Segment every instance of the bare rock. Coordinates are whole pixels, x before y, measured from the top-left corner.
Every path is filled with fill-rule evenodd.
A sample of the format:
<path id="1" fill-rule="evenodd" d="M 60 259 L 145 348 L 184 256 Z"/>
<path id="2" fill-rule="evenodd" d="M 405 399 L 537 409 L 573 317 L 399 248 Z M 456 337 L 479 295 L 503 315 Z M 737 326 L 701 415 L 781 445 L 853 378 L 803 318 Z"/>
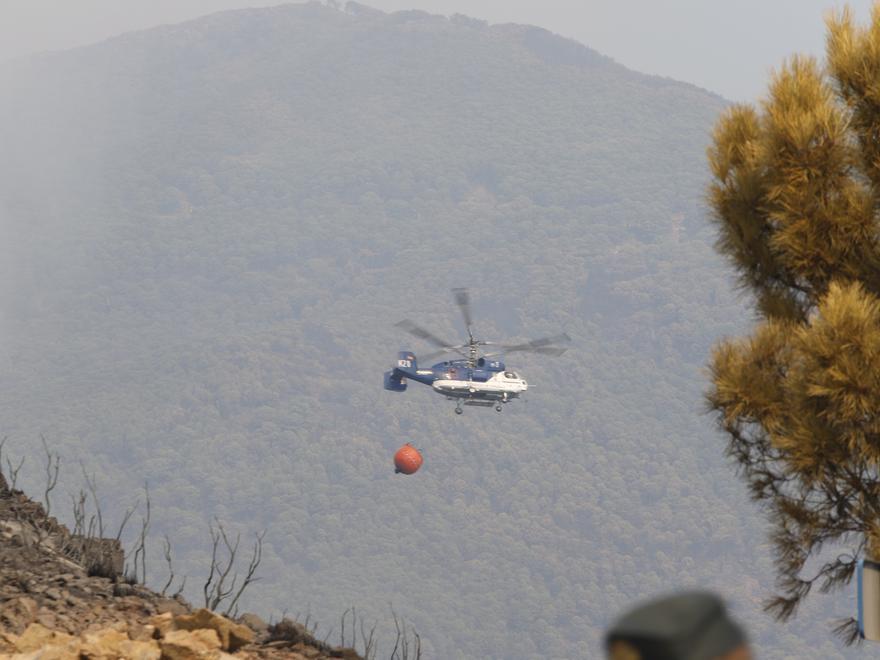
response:
<path id="1" fill-rule="evenodd" d="M 16 571 L 4 577 L 9 582 L 5 585 L 9 588 L 20 592 L 27 593 L 31 593 L 31 581 L 26 574 Z"/>
<path id="2" fill-rule="evenodd" d="M 321 651 L 315 647 L 309 646 L 303 643 L 299 643 L 294 645 L 291 650 L 299 654 L 308 660 L 312 660 L 322 655 Z"/>
<path id="3" fill-rule="evenodd" d="M 156 615 L 150 618 L 148 622 L 154 629 L 154 638 L 163 638 L 168 633 L 174 630 L 175 627 L 172 614 L 169 612 Z"/>
<path id="4" fill-rule="evenodd" d="M 123 631 L 113 628 L 109 628 L 96 632 L 82 634 L 83 643 L 80 649 L 81 658 L 88 660 L 113 660 L 117 658 L 128 658 L 140 660 L 160 660 L 161 650 L 158 643 L 153 640 L 146 641 L 132 640 Z"/>
<path id="5" fill-rule="evenodd" d="M 55 628 L 57 624 L 57 619 L 55 613 L 51 610 L 45 607 L 41 607 L 36 614 L 36 623 L 40 624 L 45 627 L 51 629 Z"/>
<path id="6" fill-rule="evenodd" d="M 189 608 L 178 600 L 173 598 L 164 598 L 164 597 L 157 600 L 155 604 L 156 610 L 159 614 L 168 612 L 174 615 L 184 615 L 189 613 Z"/>
<path id="7" fill-rule="evenodd" d="M 251 613 L 244 613 L 238 619 L 238 623 L 246 626 L 258 635 L 268 634 L 269 626 L 262 618 L 255 614 Z"/>
<path id="8" fill-rule="evenodd" d="M 160 643 L 163 660 L 218 660 L 220 656 L 220 639 L 215 630 L 202 628 L 197 630 L 174 630 L 167 633 Z"/>
<path id="9" fill-rule="evenodd" d="M 54 646 L 78 648 L 79 644 L 79 639 L 71 635 L 53 630 L 46 627 L 39 623 L 33 623 L 27 627 L 22 635 L 15 640 L 15 647 L 18 652 L 23 653 L 40 650 L 46 647 Z"/>
<path id="10" fill-rule="evenodd" d="M 142 624 L 135 622 L 128 623 L 128 632 L 130 639 L 138 641 L 148 641 L 156 638 L 156 627 L 149 624 Z"/>
<path id="11" fill-rule="evenodd" d="M 11 632 L 0 632 L 0 653 L 6 654 L 10 654 L 16 651 L 15 643 L 19 637 Z"/>
<path id="12" fill-rule="evenodd" d="M 174 618 L 175 627 L 179 630 L 211 629 L 217 632 L 223 650 L 234 652 L 254 640 L 254 633 L 250 628 L 232 621 L 207 609 L 202 608 L 189 615 L 181 615 Z"/>
<path id="13" fill-rule="evenodd" d="M 10 656 L 16 660 L 80 660 L 79 650 L 75 645 L 70 647 L 64 646 L 50 646 L 28 653 L 15 654 Z"/>
<path id="14" fill-rule="evenodd" d="M 8 630 L 21 632 L 29 625 L 35 621 L 38 608 L 36 601 L 28 597 L 19 597 L 5 602 L 0 610 L 0 623 L 3 623 L 2 627 Z"/>
<path id="15" fill-rule="evenodd" d="M 122 657 L 134 660 L 159 660 L 161 656 L 162 652 L 158 642 L 154 641 L 137 641 L 133 640 L 123 645 L 122 649 L 123 653 Z"/>
<path id="16" fill-rule="evenodd" d="M 83 642 L 81 648 L 81 654 L 91 660 L 108 660 L 111 658 L 122 657 L 121 647 L 125 643 L 130 641 L 127 635 L 118 630 L 110 629 L 104 629 L 94 632 L 84 633 L 81 638 Z"/>
<path id="17" fill-rule="evenodd" d="M 56 617 L 57 627 L 66 632 L 73 634 L 78 634 L 80 627 L 78 621 L 74 621 L 69 615 L 56 613 Z"/>

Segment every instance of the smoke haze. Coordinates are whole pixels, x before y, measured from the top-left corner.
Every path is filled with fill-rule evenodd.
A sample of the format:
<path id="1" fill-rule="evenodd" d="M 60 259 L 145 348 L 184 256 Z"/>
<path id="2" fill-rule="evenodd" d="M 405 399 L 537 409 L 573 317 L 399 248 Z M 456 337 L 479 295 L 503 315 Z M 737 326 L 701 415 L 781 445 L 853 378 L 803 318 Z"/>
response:
<path id="1" fill-rule="evenodd" d="M 763 92 L 769 71 L 792 52 L 803 52 L 821 56 L 824 50 L 824 12 L 849 4 L 861 20 L 866 19 L 872 0 L 773 0 L 744 0 L 736 3 L 723 0 L 672 0 L 660 3 L 650 0 L 590 0 L 574 3 L 567 0 L 373 0 L 363 3 L 383 10 L 420 9 L 446 15 L 458 13 L 493 22 L 512 22 L 537 25 L 579 41 L 636 70 L 690 82 L 737 101 L 753 100 Z M 140 0 L 84 0 L 74 3 L 63 0 L 14 0 L 0 5 L 0 60 L 44 50 L 63 49 L 98 41 L 122 32 L 182 21 L 219 10 L 279 4 L 249 0 L 158 0 L 147 3 Z"/>

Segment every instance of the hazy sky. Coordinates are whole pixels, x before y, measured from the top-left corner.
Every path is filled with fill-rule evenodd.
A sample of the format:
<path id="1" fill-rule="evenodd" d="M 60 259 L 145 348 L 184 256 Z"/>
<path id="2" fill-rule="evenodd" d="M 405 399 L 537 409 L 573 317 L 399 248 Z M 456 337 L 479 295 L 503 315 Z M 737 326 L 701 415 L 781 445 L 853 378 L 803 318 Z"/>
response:
<path id="1" fill-rule="evenodd" d="M 873 0 L 724 0 L 366 0 L 362 3 L 386 10 L 419 8 L 442 14 L 461 13 L 495 22 L 514 22 L 534 24 L 583 42 L 635 70 L 668 76 L 696 84 L 735 100 L 752 100 L 764 91 L 769 70 L 794 51 L 821 55 L 824 48 L 823 14 L 830 8 L 849 4 L 861 20 L 866 20 Z M 98 41 L 121 32 L 181 21 L 210 12 L 233 8 L 279 4 L 271 1 L 231 0 L 0 0 L 0 60 L 43 50 L 57 50 Z"/>

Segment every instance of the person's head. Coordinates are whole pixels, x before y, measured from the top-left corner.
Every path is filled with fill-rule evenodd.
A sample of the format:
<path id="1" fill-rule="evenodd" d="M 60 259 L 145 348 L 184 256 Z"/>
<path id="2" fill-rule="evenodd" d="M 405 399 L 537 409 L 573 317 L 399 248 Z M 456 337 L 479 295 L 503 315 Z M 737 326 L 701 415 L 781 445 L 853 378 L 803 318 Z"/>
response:
<path id="1" fill-rule="evenodd" d="M 686 592 L 661 598 L 644 603 L 629 611 L 618 619 L 606 634 L 605 642 L 609 660 L 751 660 L 752 656 L 744 633 L 740 627 L 727 616 L 723 602 L 713 594 L 705 592 Z"/>

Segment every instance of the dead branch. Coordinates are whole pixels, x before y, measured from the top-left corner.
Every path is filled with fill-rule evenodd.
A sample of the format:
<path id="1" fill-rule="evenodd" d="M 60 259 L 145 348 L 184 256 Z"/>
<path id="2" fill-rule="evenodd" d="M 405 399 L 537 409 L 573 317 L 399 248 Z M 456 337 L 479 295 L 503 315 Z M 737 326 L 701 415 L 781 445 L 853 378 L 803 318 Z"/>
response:
<path id="1" fill-rule="evenodd" d="M 25 461 L 25 457 L 22 458 L 18 466 L 14 468 L 9 458 L 7 456 L 7 465 L 9 473 L 9 482 L 8 484 L 11 492 L 17 491 L 16 486 L 19 472 L 23 465 Z"/>
<path id="2" fill-rule="evenodd" d="M 100 539 L 104 537 L 103 519 L 97 494 L 97 486 L 95 474 L 90 478 L 85 468 L 84 464 L 80 462 L 81 467 L 85 481 L 92 497 L 93 502 L 95 509 L 95 515 L 97 519 L 97 535 Z M 91 537 L 91 529 L 89 535 Z"/>
<path id="3" fill-rule="evenodd" d="M 0 440 L 0 483 L 3 483 L 5 479 L 3 472 L 2 460 L 3 452 L 4 447 L 8 439 L 8 436 L 3 436 Z"/>
<path id="4" fill-rule="evenodd" d="M 184 575 L 180 583 L 178 588 L 172 596 L 172 598 L 176 598 L 181 595 L 185 587 L 187 577 L 188 576 Z"/>
<path id="5" fill-rule="evenodd" d="M 391 610 L 394 623 L 397 634 L 394 647 L 390 656 L 391 660 L 421 660 L 421 646 L 419 634 L 413 628 L 408 632 L 406 622 L 398 618 L 392 606 Z M 410 646 L 410 633 L 413 635 L 412 648 Z"/>
<path id="6" fill-rule="evenodd" d="M 218 577 L 215 587 L 210 609 L 215 610 L 223 600 L 224 600 L 233 592 L 237 575 L 233 573 L 233 578 L 232 585 L 224 591 L 224 585 L 234 565 L 237 554 L 240 541 L 240 534 L 237 534 L 235 543 L 231 544 L 222 524 L 217 520 L 219 535 L 225 546 L 228 554 L 228 560 L 225 567 L 221 568 L 218 564 Z"/>
<path id="7" fill-rule="evenodd" d="M 164 557 L 168 566 L 169 577 L 161 591 L 161 596 L 165 596 L 167 590 L 174 580 L 174 574 L 171 553 L 171 544 L 167 534 L 164 535 L 163 550 Z"/>
<path id="8" fill-rule="evenodd" d="M 363 655 L 365 660 L 374 660 L 376 651 L 375 646 L 375 632 L 377 623 L 374 622 L 368 633 L 365 627 L 365 622 L 362 616 L 360 623 L 360 628 L 361 638 L 363 645 Z"/>
<path id="9" fill-rule="evenodd" d="M 145 515 L 142 519 L 142 525 L 137 545 L 134 552 L 132 562 L 134 571 L 132 578 L 136 583 L 146 584 L 146 553 L 145 549 L 147 534 L 150 526 L 151 514 L 151 502 L 147 483 L 145 482 L 144 486 L 145 496 Z"/>
<path id="10" fill-rule="evenodd" d="M 78 500 L 71 495 L 73 505 L 74 521 L 74 526 L 73 535 L 82 535 L 85 530 L 85 510 L 87 495 L 83 490 L 80 490 Z"/>
<path id="11" fill-rule="evenodd" d="M 81 562 L 83 555 L 83 537 L 85 533 L 85 511 L 87 495 L 83 490 L 80 490 L 78 498 L 70 495 L 72 504 L 74 523 L 72 533 L 65 538 L 60 550 L 63 555 L 77 562 Z"/>
<path id="12" fill-rule="evenodd" d="M 263 540 L 267 530 L 257 533 L 252 554 L 245 577 L 225 613 L 227 617 L 235 606 L 236 607 L 239 599 L 248 586 L 259 579 L 255 573 L 261 562 L 262 558 L 262 550 Z"/>
<path id="13" fill-rule="evenodd" d="M 209 523 L 209 528 L 212 540 L 212 554 L 209 574 L 207 579 L 203 586 L 203 590 L 205 602 L 205 607 L 208 608 L 211 600 L 211 595 L 213 592 L 213 588 L 212 584 L 216 567 L 218 545 L 220 540 L 219 533 L 215 532 L 211 523 Z"/>
<path id="14" fill-rule="evenodd" d="M 164 598 L 168 589 L 172 585 L 174 578 L 174 573 L 171 552 L 171 544 L 167 534 L 164 535 L 163 548 L 164 557 L 168 566 L 169 577 L 162 589 L 161 594 Z M 186 576 L 183 576 L 177 590 L 170 597 L 175 598 L 182 593 L 186 582 Z"/>
<path id="15" fill-rule="evenodd" d="M 340 646 L 345 647 L 345 627 L 346 617 L 351 608 L 347 608 L 342 614 L 341 619 L 341 629 L 340 642 Z"/>
<path id="16" fill-rule="evenodd" d="M 142 527 L 140 537 L 139 546 L 141 553 L 141 583 L 146 585 L 146 552 L 145 547 L 147 535 L 150 526 L 151 512 L 151 502 L 147 482 L 144 483 L 146 516 L 142 521 Z"/>
<path id="17" fill-rule="evenodd" d="M 228 616 L 236 610 L 238 601 L 248 586 L 258 579 L 255 574 L 262 558 L 262 546 L 265 530 L 257 535 L 247 572 L 239 585 L 239 574 L 233 572 L 240 543 L 240 534 L 237 534 L 234 542 L 230 541 L 225 529 L 220 521 L 215 519 L 217 526 L 216 531 L 213 524 L 209 524 L 212 541 L 212 555 L 208 578 L 203 586 L 203 591 L 206 608 L 216 611 L 223 602 L 232 597 L 224 614 Z M 218 556 L 221 540 L 227 557 L 221 561 Z"/>
<path id="18" fill-rule="evenodd" d="M 50 494 L 57 484 L 60 467 L 60 454 L 51 452 L 45 438 L 41 433 L 40 437 L 46 456 L 46 487 L 44 493 L 44 502 L 46 519 L 50 514 L 51 505 L 50 500 Z"/>
<path id="19" fill-rule="evenodd" d="M 392 607 L 391 608 L 392 615 L 396 631 L 396 637 L 395 644 L 392 650 L 390 657 L 391 660 L 398 660 L 397 650 L 400 644 L 401 638 L 401 632 L 399 624 L 398 619 Z"/>

